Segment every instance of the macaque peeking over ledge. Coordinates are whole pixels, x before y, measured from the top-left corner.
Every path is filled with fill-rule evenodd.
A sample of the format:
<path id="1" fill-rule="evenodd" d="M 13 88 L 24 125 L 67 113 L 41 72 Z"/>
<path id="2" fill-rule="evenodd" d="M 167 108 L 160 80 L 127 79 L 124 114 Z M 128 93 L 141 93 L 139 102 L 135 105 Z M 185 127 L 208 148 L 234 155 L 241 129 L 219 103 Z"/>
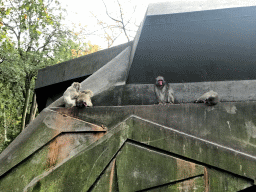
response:
<path id="1" fill-rule="evenodd" d="M 92 107 L 93 105 L 91 101 L 91 97 L 93 97 L 93 92 L 90 90 L 85 90 L 81 92 L 80 91 L 79 95 L 76 100 L 76 106 L 80 108 L 87 107 Z"/>
<path id="2" fill-rule="evenodd" d="M 210 91 L 205 93 L 200 97 L 196 100 L 195 99 L 194 103 L 204 103 L 209 106 L 215 105 L 219 102 L 218 93 L 213 91 L 214 90 L 210 90 Z"/>
<path id="3" fill-rule="evenodd" d="M 154 88 L 155 93 L 159 104 L 164 104 L 169 103 L 173 104 L 174 102 L 174 92 L 172 88 L 165 82 L 164 77 L 160 76 L 159 75 L 156 79 L 156 82 Z"/>
<path id="4" fill-rule="evenodd" d="M 79 91 L 81 87 L 80 83 L 76 82 L 73 82 L 71 86 L 67 88 L 68 89 L 64 92 L 63 96 L 64 100 L 65 108 L 70 108 L 76 106 L 76 100 L 79 95 Z"/>

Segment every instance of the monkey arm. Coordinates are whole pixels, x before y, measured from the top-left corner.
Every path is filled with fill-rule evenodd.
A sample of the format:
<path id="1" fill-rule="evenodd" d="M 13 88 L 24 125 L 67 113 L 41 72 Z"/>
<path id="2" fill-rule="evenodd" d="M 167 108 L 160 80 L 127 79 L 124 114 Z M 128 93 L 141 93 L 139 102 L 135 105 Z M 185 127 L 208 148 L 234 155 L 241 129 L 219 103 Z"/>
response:
<path id="1" fill-rule="evenodd" d="M 168 88 L 168 92 L 167 101 L 169 103 L 174 103 L 174 93 L 173 89 L 169 86 Z"/>
<path id="2" fill-rule="evenodd" d="M 71 99 L 77 99 L 79 96 L 80 95 L 79 92 L 75 92 L 77 91 L 73 92 Z"/>

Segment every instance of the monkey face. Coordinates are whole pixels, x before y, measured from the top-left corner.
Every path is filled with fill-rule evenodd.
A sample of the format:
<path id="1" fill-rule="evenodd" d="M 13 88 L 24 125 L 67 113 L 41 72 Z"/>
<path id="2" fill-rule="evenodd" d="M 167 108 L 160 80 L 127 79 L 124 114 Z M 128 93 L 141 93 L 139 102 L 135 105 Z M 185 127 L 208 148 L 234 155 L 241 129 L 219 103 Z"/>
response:
<path id="1" fill-rule="evenodd" d="M 86 108 L 87 106 L 87 104 L 84 100 L 83 104 Z"/>
<path id="2" fill-rule="evenodd" d="M 80 83 L 76 82 L 75 82 L 71 85 L 78 91 L 79 91 L 81 86 Z"/>
<path id="3" fill-rule="evenodd" d="M 90 90 L 85 90 L 81 92 L 80 91 L 78 98 L 76 100 L 76 105 L 81 108 L 86 107 L 92 107 L 93 105 L 91 101 L 91 97 L 93 96 L 93 92 Z"/>
<path id="4" fill-rule="evenodd" d="M 156 84 L 157 86 L 161 86 L 165 85 L 164 77 L 160 76 L 159 75 L 156 79 Z"/>
<path id="5" fill-rule="evenodd" d="M 158 83 L 161 87 L 163 84 L 163 80 L 158 80 Z"/>

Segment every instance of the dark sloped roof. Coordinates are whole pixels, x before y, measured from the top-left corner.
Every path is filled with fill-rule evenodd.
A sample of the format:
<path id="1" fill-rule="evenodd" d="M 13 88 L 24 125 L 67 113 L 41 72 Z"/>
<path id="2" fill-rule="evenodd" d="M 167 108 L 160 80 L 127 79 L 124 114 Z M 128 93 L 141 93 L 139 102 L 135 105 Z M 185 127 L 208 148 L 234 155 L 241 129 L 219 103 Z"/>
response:
<path id="1" fill-rule="evenodd" d="M 87 55 L 74 59 L 58 64 L 53 66 L 47 67 L 38 71 L 38 75 L 36 83 L 36 89 L 50 85 L 73 79 L 76 79 L 81 77 L 85 77 L 92 74 L 114 58 L 126 48 L 131 45 L 132 45 L 133 41 L 131 41 L 131 42 L 123 44 L 107 49 L 103 50 Z"/>
<path id="2" fill-rule="evenodd" d="M 167 3 L 151 4 L 149 7 L 140 31 L 135 39 L 132 54 L 132 61 L 127 83 L 131 84 L 134 83 L 154 83 L 155 79 L 158 75 L 164 76 L 169 83 L 234 80 L 241 80 L 256 79 L 256 45 L 255 29 L 256 23 L 256 6 L 236 7 L 240 5 L 253 5 L 247 1 L 244 3 L 235 3 L 235 1 L 224 1 L 219 3 L 207 1 L 184 2 L 172 1 Z"/>

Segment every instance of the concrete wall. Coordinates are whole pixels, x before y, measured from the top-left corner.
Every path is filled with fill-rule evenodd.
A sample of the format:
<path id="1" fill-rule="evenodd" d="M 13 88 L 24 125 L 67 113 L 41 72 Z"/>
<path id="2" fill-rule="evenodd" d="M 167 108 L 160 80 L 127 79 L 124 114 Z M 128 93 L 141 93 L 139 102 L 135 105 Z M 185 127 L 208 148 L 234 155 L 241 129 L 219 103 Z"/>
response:
<path id="1" fill-rule="evenodd" d="M 212 90 L 216 91 L 219 95 L 220 102 L 256 101 L 256 80 L 242 80 L 240 81 L 224 81 L 206 82 L 184 83 L 168 83 L 174 89 L 175 102 L 176 104 L 181 103 L 192 103 L 205 92 Z M 154 91 L 154 84 L 128 84 L 123 86 L 118 86 L 92 98 L 92 100 L 95 106 L 110 106 L 133 105 L 148 105 L 157 104 L 156 97 Z"/>
<path id="2" fill-rule="evenodd" d="M 45 109 L 36 119 L 0 156 L 1 167 L 0 172 L 0 191 L 112 191 L 178 191 L 182 190 L 195 191 L 238 191 L 250 187 L 254 187 L 256 163 L 255 136 L 255 102 L 232 102 L 230 103 L 221 103 L 213 107 L 209 107 L 202 104 L 189 104 L 158 106 L 144 105 L 86 108 L 82 109 L 74 108 L 70 109 L 60 108 Z M 236 108 L 235 113 L 231 110 L 227 110 L 227 106 Z"/>

